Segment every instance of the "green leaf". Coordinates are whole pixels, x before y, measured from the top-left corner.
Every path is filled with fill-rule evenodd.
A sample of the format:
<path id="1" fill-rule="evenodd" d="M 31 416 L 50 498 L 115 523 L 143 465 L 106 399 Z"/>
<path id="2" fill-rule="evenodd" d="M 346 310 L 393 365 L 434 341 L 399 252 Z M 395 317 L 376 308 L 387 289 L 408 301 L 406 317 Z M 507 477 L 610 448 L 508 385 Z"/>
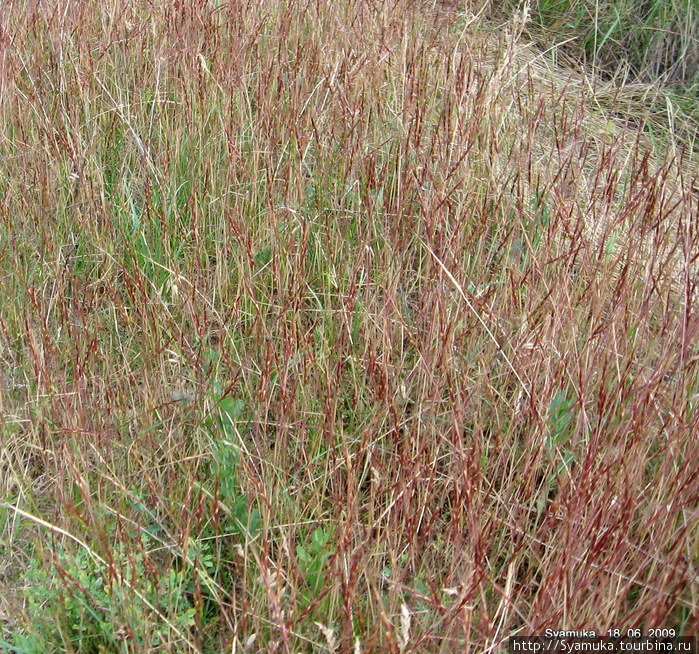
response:
<path id="1" fill-rule="evenodd" d="M 322 549 L 327 543 L 330 537 L 330 532 L 322 529 L 323 528 L 319 527 L 314 530 L 311 538 L 314 548 L 318 551 Z"/>
<path id="2" fill-rule="evenodd" d="M 237 398 L 225 397 L 219 401 L 220 421 L 221 427 L 227 435 L 234 433 L 234 426 L 243 419 L 245 412 L 245 404 L 243 400 Z"/>
<path id="3" fill-rule="evenodd" d="M 255 262 L 258 267 L 263 267 L 269 263 L 271 259 L 272 253 L 272 246 L 267 246 L 260 249 L 255 255 Z"/>
<path id="4" fill-rule="evenodd" d="M 574 407 L 575 403 L 575 399 L 568 399 L 564 391 L 558 391 L 551 401 L 549 412 L 549 432 L 547 440 L 548 447 L 552 449 L 564 441 L 569 434 L 569 427 L 575 414 Z"/>

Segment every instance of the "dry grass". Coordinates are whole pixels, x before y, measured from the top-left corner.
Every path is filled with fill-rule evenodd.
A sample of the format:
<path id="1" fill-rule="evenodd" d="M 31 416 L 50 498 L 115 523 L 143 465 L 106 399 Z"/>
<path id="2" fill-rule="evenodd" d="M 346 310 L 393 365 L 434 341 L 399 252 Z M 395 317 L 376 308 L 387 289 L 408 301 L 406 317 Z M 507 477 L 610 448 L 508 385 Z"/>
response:
<path id="1" fill-rule="evenodd" d="M 499 651 L 511 634 L 539 634 L 546 628 L 670 627 L 688 635 L 697 629 L 697 449 L 699 382 L 696 303 L 699 185 L 694 154 L 669 137 L 654 145 L 627 110 L 613 118 L 588 79 L 560 74 L 520 38 L 524 24 L 516 15 L 497 33 L 466 10 L 402 2 L 152 2 L 47 0 L 3 5 L 0 16 L 0 439 L 0 577 L 5 647 L 26 651 Z"/>

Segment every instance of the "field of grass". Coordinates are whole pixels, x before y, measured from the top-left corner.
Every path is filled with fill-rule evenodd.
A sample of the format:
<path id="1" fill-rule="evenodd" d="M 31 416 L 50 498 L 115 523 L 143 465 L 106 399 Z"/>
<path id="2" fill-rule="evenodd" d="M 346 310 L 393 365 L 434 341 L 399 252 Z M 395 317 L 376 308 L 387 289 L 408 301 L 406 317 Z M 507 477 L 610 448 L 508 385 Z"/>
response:
<path id="1" fill-rule="evenodd" d="M 556 47 L 607 75 L 623 74 L 626 79 L 639 79 L 653 83 L 659 81 L 689 87 L 699 85 L 699 5 L 696 0 L 534 0 L 528 4 L 531 15 L 530 33 L 545 47 Z M 519 3 L 514 0 L 490 1 L 490 9 L 516 10 Z"/>
<path id="2" fill-rule="evenodd" d="M 629 39 L 628 58 L 645 61 L 627 81 L 600 76 L 569 48 L 565 68 L 554 45 L 570 11 L 596 8 L 595 67 L 613 38 L 621 48 L 627 35 L 601 28 L 600 14 L 632 3 L 573 2 L 526 11 L 513 5 L 360 0 L 33 0 L 0 6 L 0 652 L 49 652 L 501 652 L 511 635 L 534 635 L 550 629 L 668 628 L 687 636 L 699 628 L 699 313 L 699 167 L 696 149 L 696 5 L 688 1 L 675 63 L 648 67 L 663 57 Z M 669 75 L 684 75 L 679 107 Z M 582 44 L 588 33 L 571 22 Z"/>

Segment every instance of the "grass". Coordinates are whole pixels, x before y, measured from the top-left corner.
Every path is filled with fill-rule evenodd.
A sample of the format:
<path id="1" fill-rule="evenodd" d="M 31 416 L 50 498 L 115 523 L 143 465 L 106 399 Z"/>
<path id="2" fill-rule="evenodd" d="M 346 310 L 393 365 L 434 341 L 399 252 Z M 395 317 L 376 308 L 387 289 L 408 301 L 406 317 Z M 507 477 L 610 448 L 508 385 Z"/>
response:
<path id="1" fill-rule="evenodd" d="M 695 0 L 623 0 L 614 2 L 603 0 L 538 0 L 528 5 L 532 20 L 530 28 L 533 35 L 548 39 L 546 46 L 561 44 L 562 51 L 607 74 L 616 74 L 623 71 L 626 76 L 655 84 L 660 78 L 666 82 L 690 86 L 699 84 L 699 40 L 696 35 L 699 27 L 699 8 Z M 518 3 L 506 2 L 503 6 L 509 9 L 517 7 Z"/>
<path id="2" fill-rule="evenodd" d="M 672 114 L 643 116 L 640 81 L 619 86 L 557 67 L 528 40 L 530 24 L 520 12 L 499 19 L 464 7 L 406 2 L 111 2 L 49 0 L 3 7 L 0 20 L 0 537 L 0 648 L 10 652 L 501 651 L 510 636 L 540 634 L 546 629 L 669 628 L 686 635 L 697 633 L 697 448 L 699 384 L 696 303 L 699 189 L 691 119 L 678 128 Z"/>
<path id="3" fill-rule="evenodd" d="M 591 83 L 595 86 L 597 99 L 608 111 L 617 112 L 626 117 L 641 116 L 635 127 L 642 127 L 651 133 L 671 131 L 672 137 L 690 141 L 693 150 L 699 121 L 699 113 L 696 100 L 699 88 L 699 6 L 695 0 L 613 0 L 538 0 L 524 3 L 510 0 L 506 2 L 483 2 L 476 8 L 501 21 L 507 21 L 513 12 L 520 11 L 526 18 L 524 32 L 555 65 L 576 69 L 582 68 L 591 74 Z"/>

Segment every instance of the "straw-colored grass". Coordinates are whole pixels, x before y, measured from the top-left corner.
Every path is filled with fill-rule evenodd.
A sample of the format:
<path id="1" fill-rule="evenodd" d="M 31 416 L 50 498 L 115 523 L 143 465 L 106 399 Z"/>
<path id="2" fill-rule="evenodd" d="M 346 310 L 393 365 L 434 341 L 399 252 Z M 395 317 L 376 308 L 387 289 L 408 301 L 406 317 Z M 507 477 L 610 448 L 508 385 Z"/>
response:
<path id="1" fill-rule="evenodd" d="M 502 651 L 509 636 L 541 634 L 546 629 L 666 628 L 688 635 L 697 631 L 697 449 L 699 385 L 696 302 L 699 196 L 691 124 L 641 115 L 632 89 L 560 68 L 528 38 L 526 14 L 514 12 L 504 19 L 463 7 L 405 2 L 266 0 L 260 2 L 42 0 L 0 8 L 0 595 L 0 650 L 14 652 L 412 652 Z"/>

